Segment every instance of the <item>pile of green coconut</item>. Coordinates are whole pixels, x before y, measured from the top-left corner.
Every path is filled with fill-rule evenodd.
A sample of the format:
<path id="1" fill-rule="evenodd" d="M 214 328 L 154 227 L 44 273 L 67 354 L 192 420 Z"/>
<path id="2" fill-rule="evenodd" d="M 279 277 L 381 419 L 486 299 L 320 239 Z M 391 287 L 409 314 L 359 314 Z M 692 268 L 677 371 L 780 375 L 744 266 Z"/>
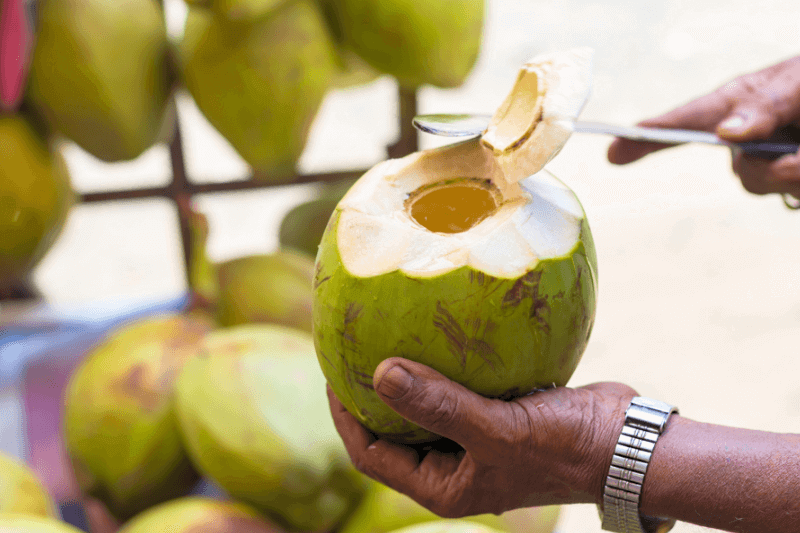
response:
<path id="1" fill-rule="evenodd" d="M 378 164 L 356 181 L 326 186 L 313 208 L 300 206 L 283 221 L 280 251 L 213 263 L 204 252 L 211 228 L 202 212 L 191 213 L 196 252 L 191 269 L 192 304 L 185 312 L 151 317 L 118 327 L 85 356 L 71 376 L 64 399 L 63 434 L 71 465 L 83 494 L 103 504 L 125 533 L 203 531 L 374 533 L 512 533 L 553 531 L 559 508 L 534 508 L 444 521 L 406 497 L 356 472 L 331 421 L 325 383 L 365 426 L 381 436 L 409 443 L 427 443 L 439 438 L 405 420 L 382 404 L 372 389 L 370 376 L 385 357 L 401 356 L 425 363 L 482 395 L 506 399 L 569 380 L 584 352 L 594 319 L 597 285 L 597 256 L 583 209 L 573 191 L 543 168 L 566 142 L 589 93 L 591 53 L 583 49 L 539 56 L 525 65 L 483 136 Z M 391 73 L 403 84 L 460 84 L 477 54 L 483 6 L 481 1 L 458 2 L 460 16 L 452 17 L 452 2 L 381 0 L 212 0 L 193 2 L 180 55 L 182 77 L 206 116 L 224 133 L 223 119 L 243 129 L 225 136 L 252 163 L 283 169 L 298 146 L 270 145 L 272 138 L 297 138 L 255 117 L 241 100 L 318 102 L 305 87 L 271 84 L 265 72 L 299 83 L 307 73 L 326 85 L 350 67 Z M 44 488 L 23 464 L 0 468 L 0 530 L 22 532 L 68 532 Z M 284 39 L 301 39 L 295 66 L 272 67 L 286 55 L 265 53 L 283 48 Z M 219 488 L 216 496 L 195 494 L 200 481 Z M 263 96 L 266 85 L 276 94 Z"/>
<path id="2" fill-rule="evenodd" d="M 31 280 L 31 273 L 59 236 L 75 197 L 62 155 L 65 146 L 76 145 L 96 160 L 112 163 L 134 160 L 153 147 L 172 141 L 177 118 L 176 95 L 190 97 L 208 121 L 244 160 L 257 180 L 276 184 L 291 180 L 322 102 L 330 92 L 368 83 L 382 76 L 393 76 L 401 87 L 434 86 L 444 88 L 460 86 L 471 71 L 480 50 L 484 10 L 484 0 L 464 0 L 453 10 L 451 1 L 361 0 L 187 0 L 188 15 L 179 38 L 169 38 L 162 3 L 157 0 L 44 0 L 37 3 L 37 31 L 24 92 L 16 101 L 0 105 L 0 297 Z M 302 208 L 288 219 L 282 234 L 297 247 L 315 246 L 302 229 L 333 210 L 323 201 Z"/>

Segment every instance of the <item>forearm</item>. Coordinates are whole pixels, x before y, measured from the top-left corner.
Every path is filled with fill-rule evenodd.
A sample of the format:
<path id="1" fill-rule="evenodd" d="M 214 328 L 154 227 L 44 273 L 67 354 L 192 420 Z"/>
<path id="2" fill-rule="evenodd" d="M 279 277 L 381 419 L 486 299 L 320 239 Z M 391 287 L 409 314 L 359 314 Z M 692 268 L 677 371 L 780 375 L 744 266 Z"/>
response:
<path id="1" fill-rule="evenodd" d="M 696 422 L 679 416 L 673 416 L 659 440 L 645 479 L 640 509 L 644 515 L 664 516 L 713 528 L 741 532 L 781 532 L 800 531 L 800 435 L 781 434 L 733 428 Z"/>

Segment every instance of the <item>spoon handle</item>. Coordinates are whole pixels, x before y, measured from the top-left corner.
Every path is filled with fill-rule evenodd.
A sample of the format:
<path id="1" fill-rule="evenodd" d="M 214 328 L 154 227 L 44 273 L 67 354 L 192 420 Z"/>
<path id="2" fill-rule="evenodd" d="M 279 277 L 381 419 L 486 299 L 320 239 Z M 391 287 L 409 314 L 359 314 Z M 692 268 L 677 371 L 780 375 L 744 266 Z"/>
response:
<path id="1" fill-rule="evenodd" d="M 640 141 L 670 144 L 699 143 L 728 146 L 733 149 L 739 149 L 750 155 L 765 159 L 773 160 L 787 154 L 797 153 L 800 148 L 800 127 L 790 126 L 779 129 L 768 139 L 736 143 L 728 142 L 709 132 L 692 130 L 657 128 L 634 126 L 620 126 L 596 122 L 564 121 L 563 126 L 577 133 L 584 133 L 608 135 Z M 413 125 L 421 131 L 439 136 L 460 137 L 475 137 L 481 135 L 487 128 L 491 119 L 491 115 L 469 114 L 436 114 L 434 115 L 419 115 L 413 119 Z"/>

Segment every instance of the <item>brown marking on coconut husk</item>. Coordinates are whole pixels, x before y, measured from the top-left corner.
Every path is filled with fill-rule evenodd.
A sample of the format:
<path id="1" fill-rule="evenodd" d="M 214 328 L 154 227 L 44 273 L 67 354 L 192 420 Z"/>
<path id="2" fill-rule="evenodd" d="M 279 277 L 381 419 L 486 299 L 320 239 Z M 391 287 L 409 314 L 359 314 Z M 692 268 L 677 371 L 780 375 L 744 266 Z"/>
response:
<path id="1" fill-rule="evenodd" d="M 206 516 L 194 523 L 186 526 L 180 530 L 184 533 L 280 533 L 281 531 L 278 527 L 256 517 L 242 514 L 232 515 L 230 510 L 225 510 L 220 513 L 214 513 L 213 516 Z M 241 511 L 234 511 L 240 514 Z"/>
<path id="2" fill-rule="evenodd" d="M 572 318 L 572 330 L 579 332 L 583 332 L 583 335 L 575 335 L 565 349 L 560 358 L 560 364 L 565 364 L 576 353 L 581 353 L 584 351 L 589 339 L 594 322 L 594 316 L 584 302 L 581 295 L 581 287 L 580 280 L 583 270 L 581 267 L 577 267 L 577 281 L 574 289 L 570 294 L 570 298 L 572 302 L 580 311 Z"/>
<path id="3" fill-rule="evenodd" d="M 328 364 L 331 368 L 335 368 L 335 367 L 331 360 L 325 353 L 320 350 L 319 352 L 318 350 L 318 354 L 325 362 L 329 363 Z"/>
<path id="4" fill-rule="evenodd" d="M 357 345 L 358 343 L 356 339 L 352 334 L 352 333 L 346 330 L 347 329 L 343 329 L 338 331 L 341 336 L 344 340 L 348 342 L 352 345 Z"/>
<path id="5" fill-rule="evenodd" d="M 439 299 L 436 306 L 436 312 L 433 318 L 433 326 L 444 334 L 448 343 L 448 349 L 460 364 L 463 369 L 466 365 L 466 353 L 467 338 L 466 334 L 450 312 L 446 310 Z"/>
<path id="6" fill-rule="evenodd" d="M 139 404 L 143 410 L 149 413 L 157 411 L 165 402 L 168 398 L 159 387 L 153 387 L 152 381 L 148 379 L 148 369 L 145 364 L 141 363 L 130 368 L 126 374 L 112 385 L 112 388 L 118 392 L 132 399 Z"/>
<path id="7" fill-rule="evenodd" d="M 356 369 L 351 366 L 349 368 L 350 373 L 353 375 L 353 381 L 358 385 L 369 390 L 374 390 L 373 380 L 373 376 L 370 374 Z"/>
<path id="8" fill-rule="evenodd" d="M 322 263 L 317 261 L 314 265 L 313 282 L 313 289 L 315 290 L 321 285 L 325 282 L 332 278 L 330 275 L 323 278 L 320 277 L 323 275 L 322 267 Z"/>
<path id="9" fill-rule="evenodd" d="M 331 279 L 331 276 L 327 276 L 321 279 L 317 277 L 314 278 L 314 284 L 313 286 L 314 290 L 318 289 L 322 284 Z"/>
<path id="10" fill-rule="evenodd" d="M 498 363 L 502 364 L 501 360 L 490 344 L 481 338 L 474 336 L 470 337 L 449 311 L 443 306 L 441 301 L 437 301 L 437 309 L 433 319 L 433 326 L 444 334 L 448 342 L 448 349 L 460 364 L 462 369 L 466 368 L 468 356 L 477 354 L 494 372 Z M 477 335 L 482 323 L 477 317 L 473 322 L 467 320 L 466 325 L 472 325 L 473 332 Z M 490 328 L 489 332 L 497 326 L 488 320 L 484 328 Z M 484 334 L 488 331 L 484 329 Z"/>
<path id="11" fill-rule="evenodd" d="M 480 281 L 477 283 L 478 287 L 475 291 L 470 293 L 459 299 L 453 300 L 452 303 L 468 301 L 477 298 L 483 300 L 487 299 L 504 285 L 504 280 L 499 280 L 496 277 L 481 273 Z M 475 282 L 476 278 L 471 270 L 469 276 L 471 282 Z"/>
<path id="12" fill-rule="evenodd" d="M 355 331 L 355 323 L 359 317 L 364 307 L 352 301 L 347 307 L 344 313 L 343 326 L 339 333 L 343 339 L 352 345 L 352 349 L 356 349 L 359 343 Z"/>
<path id="13" fill-rule="evenodd" d="M 501 306 L 502 309 L 511 309 L 521 305 L 524 300 L 528 299 L 532 300 L 529 312 L 529 319 L 534 322 L 547 333 L 550 329 L 547 317 L 550 311 L 550 305 L 546 296 L 540 295 L 539 291 L 542 274 L 542 270 L 534 270 L 529 272 L 521 278 L 517 280 L 511 288 L 506 293 L 503 298 Z"/>
<path id="14" fill-rule="evenodd" d="M 548 300 L 544 297 L 538 298 L 539 297 L 533 299 L 529 314 L 529 319 L 535 322 L 546 332 L 550 332 L 550 326 L 546 316 L 549 314 L 550 308 Z"/>
<path id="15" fill-rule="evenodd" d="M 522 303 L 526 298 L 533 298 L 538 295 L 538 289 L 542 274 L 542 270 L 532 270 L 517 280 L 506 293 L 503 298 L 502 303 L 502 308 L 511 307 L 516 307 Z"/>
<path id="16" fill-rule="evenodd" d="M 180 318 L 175 321 L 174 334 L 167 337 L 161 353 L 159 386 L 164 390 L 171 390 L 175 379 L 187 361 L 198 354 L 199 342 L 213 329 L 212 325 L 198 320 Z"/>
<path id="17" fill-rule="evenodd" d="M 494 372 L 498 371 L 497 370 L 496 366 L 498 362 L 502 365 L 502 361 L 489 343 L 481 339 L 472 339 L 471 347 L 471 351 L 480 357 L 490 368 Z"/>
<path id="18" fill-rule="evenodd" d="M 173 389 L 174 383 L 186 362 L 198 353 L 197 344 L 210 329 L 203 324 L 182 320 L 175 323 L 175 329 L 176 333 L 165 338 L 158 357 L 151 365 L 140 363 L 130 368 L 121 379 L 111 385 L 113 389 L 137 402 L 145 412 L 151 413 L 160 409 L 170 399 Z"/>
<path id="19" fill-rule="evenodd" d="M 354 322 L 358 319 L 360 314 L 364 307 L 354 302 L 348 304 L 345 314 L 345 326 L 348 326 Z"/>
<path id="20" fill-rule="evenodd" d="M 483 272 L 470 270 L 469 273 L 469 283 L 476 283 L 481 286 L 485 285 L 488 282 L 492 281 L 495 277 L 487 275 Z"/>

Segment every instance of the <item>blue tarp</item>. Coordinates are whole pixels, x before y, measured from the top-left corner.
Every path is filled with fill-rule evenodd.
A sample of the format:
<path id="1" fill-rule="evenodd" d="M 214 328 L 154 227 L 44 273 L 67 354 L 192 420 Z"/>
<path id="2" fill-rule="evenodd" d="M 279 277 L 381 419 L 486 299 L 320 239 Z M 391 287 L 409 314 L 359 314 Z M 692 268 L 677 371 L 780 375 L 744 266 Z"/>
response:
<path id="1" fill-rule="evenodd" d="M 43 354 L 58 353 L 60 347 L 66 347 L 73 343 L 97 336 L 123 323 L 150 315 L 181 310 L 188 304 L 188 295 L 182 295 L 168 300 L 136 302 L 126 301 L 105 302 L 66 308 L 44 307 L 36 311 L 35 316 L 24 319 L 21 324 L 0 330 L 0 389 L 19 381 L 27 364 L 34 361 Z"/>

